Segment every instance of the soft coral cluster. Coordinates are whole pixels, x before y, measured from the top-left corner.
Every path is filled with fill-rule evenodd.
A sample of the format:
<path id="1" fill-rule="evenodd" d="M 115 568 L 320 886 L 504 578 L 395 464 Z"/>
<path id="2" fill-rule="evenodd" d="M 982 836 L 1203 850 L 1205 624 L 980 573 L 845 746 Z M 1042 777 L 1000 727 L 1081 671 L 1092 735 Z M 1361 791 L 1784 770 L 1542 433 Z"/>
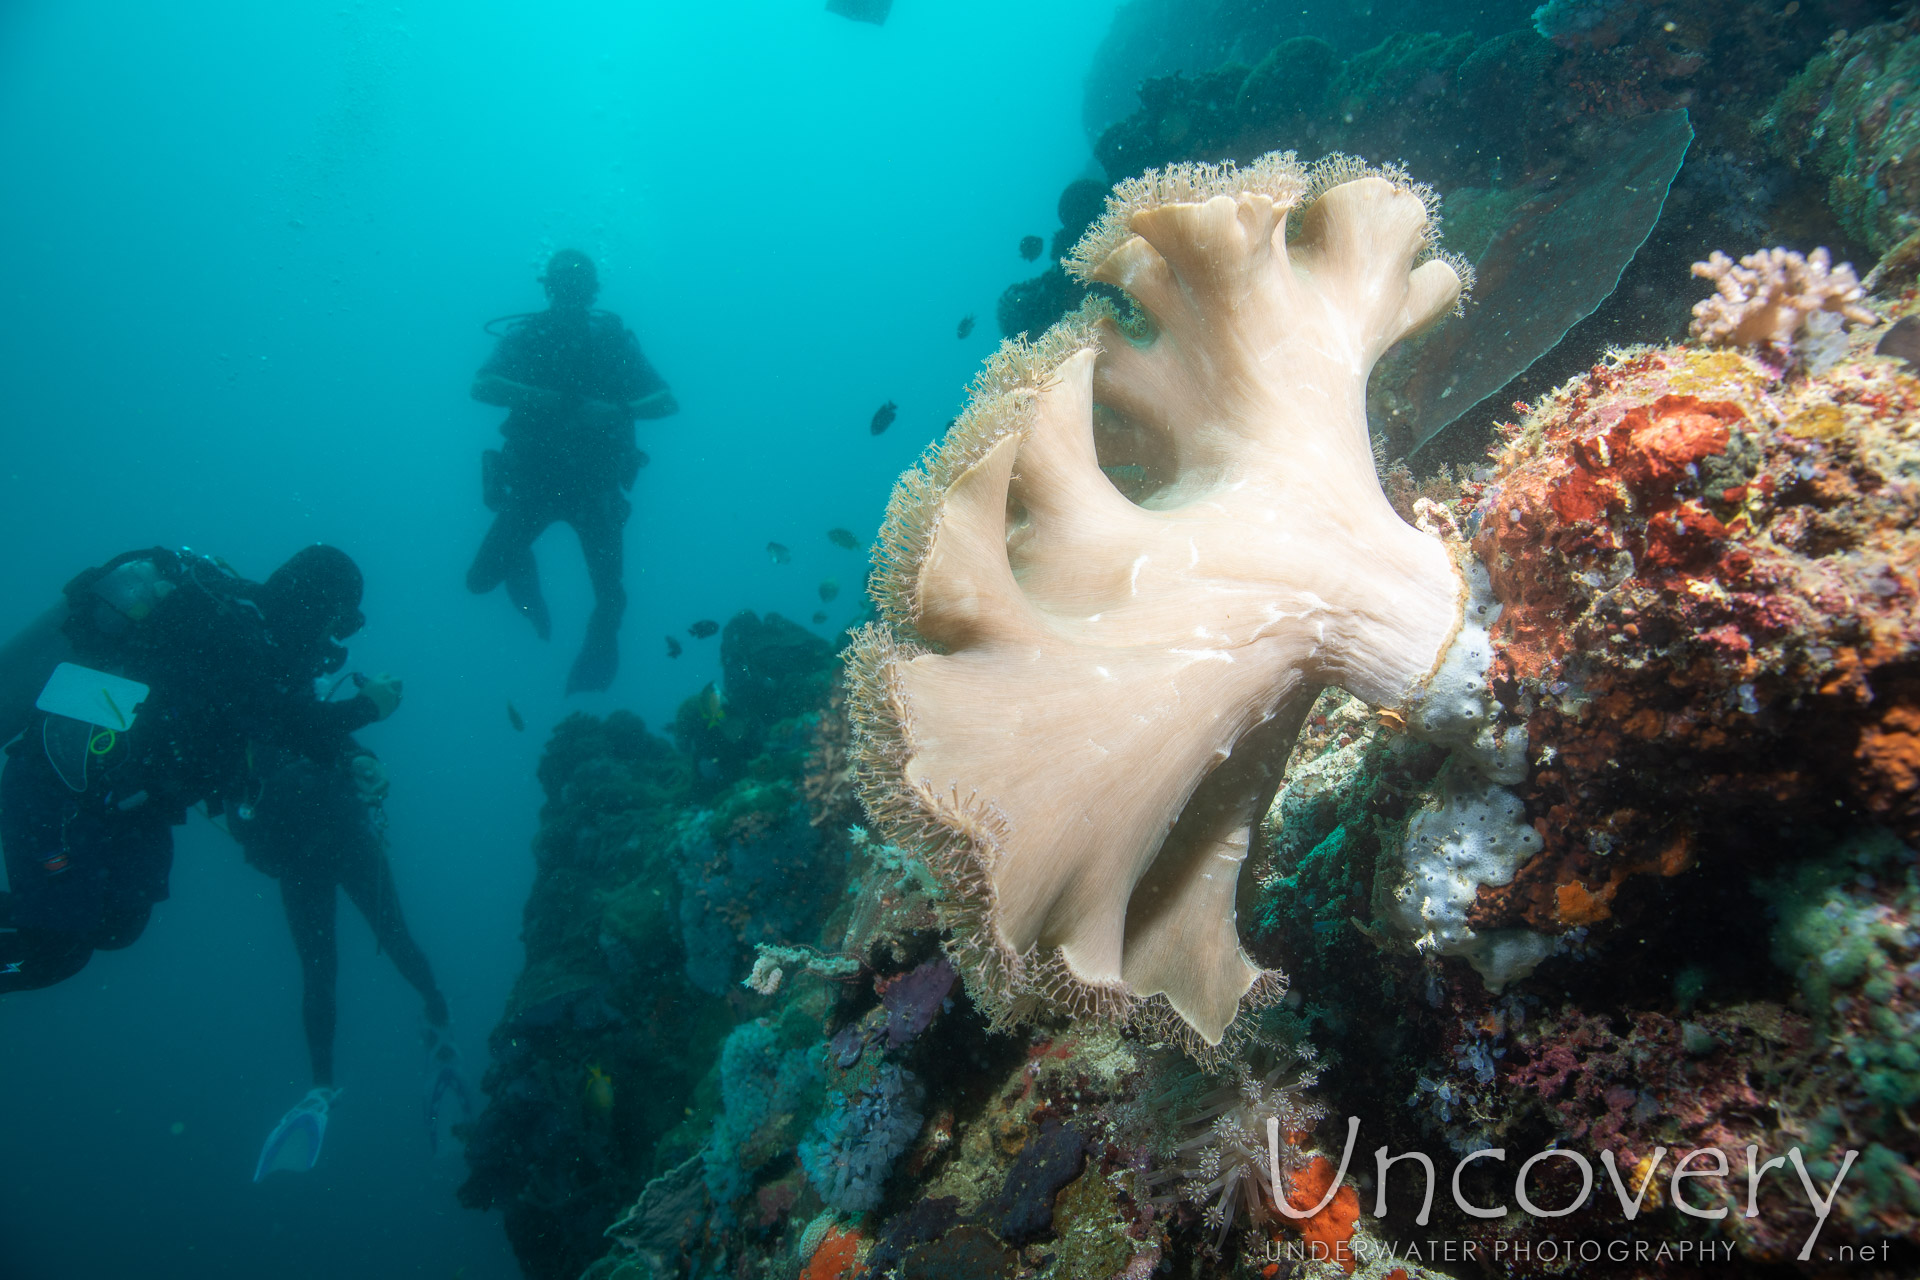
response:
<path id="1" fill-rule="evenodd" d="M 1879 319 L 1864 304 L 1864 292 L 1849 263 L 1833 267 L 1828 249 L 1821 247 L 1806 255 L 1777 247 L 1743 256 L 1737 264 L 1718 250 L 1693 266 L 1694 275 L 1714 281 L 1716 293 L 1695 305 L 1691 336 L 1706 344 L 1750 348 L 1788 358 L 1803 332 L 1832 334 L 1845 325 L 1876 325 Z"/>

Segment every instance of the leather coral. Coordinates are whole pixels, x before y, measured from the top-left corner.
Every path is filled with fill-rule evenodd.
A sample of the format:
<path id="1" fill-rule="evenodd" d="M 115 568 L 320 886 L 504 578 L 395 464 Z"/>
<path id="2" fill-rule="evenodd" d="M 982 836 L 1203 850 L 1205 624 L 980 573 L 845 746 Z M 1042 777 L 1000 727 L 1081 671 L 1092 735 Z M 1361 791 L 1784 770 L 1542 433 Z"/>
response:
<path id="1" fill-rule="evenodd" d="M 1244 955 L 1234 922 L 1238 872 L 1313 697 L 1334 683 L 1377 705 L 1405 706 L 1421 692 L 1462 622 L 1463 585 L 1444 543 L 1403 523 L 1381 493 L 1364 414 L 1366 378 L 1385 349 L 1457 304 L 1465 269 L 1434 253 L 1430 196 L 1399 173 L 1338 158 L 1308 170 L 1287 153 L 1248 166 L 1180 166 L 1121 184 L 1071 262 L 1079 276 L 1125 290 L 1134 308 L 1125 316 L 1096 300 L 1034 342 L 1008 342 L 976 379 L 968 409 L 896 489 L 883 530 L 873 590 L 884 621 L 863 631 L 849 654 L 863 801 L 889 839 L 922 850 L 943 886 L 943 923 L 974 998 L 1004 1020 L 1041 1010 L 1154 1021 L 1201 1054 L 1220 1043 L 1241 1009 L 1279 997 L 1286 981 Z"/>

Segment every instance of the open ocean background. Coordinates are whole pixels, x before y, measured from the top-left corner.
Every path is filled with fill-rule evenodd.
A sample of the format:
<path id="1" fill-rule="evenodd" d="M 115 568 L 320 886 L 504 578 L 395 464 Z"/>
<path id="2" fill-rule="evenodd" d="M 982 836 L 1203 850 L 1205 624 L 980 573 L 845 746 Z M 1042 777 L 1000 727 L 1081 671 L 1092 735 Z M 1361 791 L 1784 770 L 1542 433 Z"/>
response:
<path id="1" fill-rule="evenodd" d="M 994 303 L 1004 285 L 1030 274 L 1017 242 L 1051 232 L 1060 187 L 1093 167 L 1081 120 L 1081 77 L 1112 13 L 1112 0 L 900 2 L 883 28 L 794 3 L 258 3 L 13 0 L 0 9 L 0 440 L 0 636 L 44 610 L 71 575 L 131 547 L 186 544 L 257 578 L 314 540 L 345 547 L 366 570 L 368 628 L 354 641 L 352 668 L 403 675 L 408 699 L 396 718 L 364 734 L 392 770 L 391 853 L 404 907 L 448 994 L 475 1085 L 512 975 L 540 796 L 533 772 L 547 729 L 569 710 L 635 709 L 655 728 L 717 673 L 718 641 L 687 638 L 688 623 L 751 608 L 807 621 L 824 577 L 841 582 L 824 635 L 860 609 L 860 557 L 826 542 L 832 525 L 872 538 L 893 478 L 940 432 L 996 338 Z M 98 955 L 75 981 L 0 1001 L 0 1280 L 94 1277 L 516 1277 L 498 1223 L 457 1206 L 458 1147 L 428 1155 L 417 1001 L 342 902 L 338 1101 L 323 1161 L 312 1174 L 248 1182 L 260 1142 L 307 1085 L 295 958 L 273 882 L 245 865 L 228 837 L 197 816 L 179 831 L 172 894 L 134 948 Z M 543 306 L 535 276 L 550 250 L 584 248 L 601 264 L 602 305 L 623 315 L 679 398 L 680 415 L 639 429 L 652 461 L 632 495 L 622 675 L 608 696 L 561 699 L 590 602 L 577 546 L 563 528 L 539 544 L 556 637 L 543 646 L 500 595 L 469 596 L 461 579 L 485 525 L 477 465 L 503 414 L 466 398 L 491 317 Z M 891 399 L 900 420 L 875 439 L 868 418 Z M 793 547 L 792 565 L 771 564 L 768 540 Z"/>

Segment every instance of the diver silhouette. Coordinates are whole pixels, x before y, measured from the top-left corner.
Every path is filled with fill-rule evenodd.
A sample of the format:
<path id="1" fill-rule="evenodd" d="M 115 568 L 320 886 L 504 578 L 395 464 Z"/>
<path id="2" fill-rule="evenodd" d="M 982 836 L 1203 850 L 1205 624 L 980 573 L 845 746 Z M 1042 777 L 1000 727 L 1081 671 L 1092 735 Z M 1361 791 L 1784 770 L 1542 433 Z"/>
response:
<path id="1" fill-rule="evenodd" d="M 273 1129 L 261 1151 L 254 1176 L 256 1182 L 277 1171 L 307 1172 L 320 1158 L 332 1105 L 339 1092 L 334 1085 L 337 962 L 336 921 L 337 891 L 342 891 L 366 919 L 378 947 L 422 998 L 428 1074 L 426 1123 L 430 1143 L 437 1143 L 441 1100 L 451 1096 L 469 1121 L 473 1113 L 472 1100 L 449 1029 L 448 1007 L 427 959 L 405 924 L 387 854 L 382 806 L 389 786 L 385 768 L 371 752 L 349 737 L 338 751 L 320 759 L 282 750 L 261 759 L 258 784 L 245 803 L 230 807 L 230 829 L 242 845 L 249 863 L 276 880 L 302 974 L 302 1012 L 313 1085 Z"/>
<path id="2" fill-rule="evenodd" d="M 80 972 L 95 951 L 125 948 L 141 937 L 155 904 L 167 898 L 175 827 L 185 821 L 188 807 L 205 802 L 211 812 L 240 791 L 265 743 L 323 757 L 356 730 L 390 715 L 401 699 L 401 683 L 387 676 L 357 677 L 358 691 L 348 700 L 321 703 L 313 697 L 314 680 L 344 667 L 342 640 L 360 628 L 361 571 L 337 548 L 314 544 L 296 553 L 262 584 L 250 583 L 210 556 L 161 548 L 130 551 L 71 580 L 60 602 L 0 649 L 0 739 L 11 738 L 0 774 L 0 838 L 11 888 L 0 896 L 0 993 L 51 986 Z"/>
<path id="3" fill-rule="evenodd" d="M 631 508 L 626 497 L 647 457 L 634 445 L 633 422 L 677 413 L 675 398 L 616 314 L 591 308 L 599 289 L 595 264 L 577 249 L 553 254 L 541 279 L 550 305 L 546 311 L 518 317 L 474 378 L 472 398 L 511 411 L 501 427 L 503 447 L 482 454 L 483 501 L 496 516 L 467 574 L 468 589 L 481 595 L 504 583 L 509 597 L 545 640 L 551 631 L 531 546 L 555 522 L 570 524 L 578 535 L 596 598 L 583 646 L 568 676 L 567 692 L 606 690 L 618 670 L 617 636 L 627 600 L 623 584 L 623 533 Z"/>

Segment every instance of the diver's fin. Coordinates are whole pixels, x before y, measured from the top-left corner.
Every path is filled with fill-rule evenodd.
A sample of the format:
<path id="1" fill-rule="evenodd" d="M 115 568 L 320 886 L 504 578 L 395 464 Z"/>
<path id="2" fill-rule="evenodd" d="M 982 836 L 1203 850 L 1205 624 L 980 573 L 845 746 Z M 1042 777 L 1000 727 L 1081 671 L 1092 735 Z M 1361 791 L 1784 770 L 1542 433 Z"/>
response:
<path id="1" fill-rule="evenodd" d="M 423 1030 L 427 1052 L 427 1079 L 425 1093 L 425 1115 L 430 1151 L 437 1154 L 441 1127 L 443 1104 L 450 1099 L 459 1107 L 459 1120 L 448 1119 L 455 1125 L 471 1123 L 475 1115 L 473 1096 L 462 1068 L 461 1056 L 446 1026 L 428 1023 Z"/>
<path id="2" fill-rule="evenodd" d="M 326 1087 L 314 1087 L 286 1113 L 269 1136 L 261 1151 L 253 1179 L 258 1184 L 274 1171 L 306 1172 L 313 1168 L 320 1156 L 325 1136 L 330 1103 L 339 1096 L 340 1090 Z"/>
<path id="3" fill-rule="evenodd" d="M 617 672 L 619 660 L 617 630 L 596 624 L 590 624 L 583 646 L 569 674 L 566 689 L 568 695 L 585 692 L 602 692 L 610 687 Z"/>

